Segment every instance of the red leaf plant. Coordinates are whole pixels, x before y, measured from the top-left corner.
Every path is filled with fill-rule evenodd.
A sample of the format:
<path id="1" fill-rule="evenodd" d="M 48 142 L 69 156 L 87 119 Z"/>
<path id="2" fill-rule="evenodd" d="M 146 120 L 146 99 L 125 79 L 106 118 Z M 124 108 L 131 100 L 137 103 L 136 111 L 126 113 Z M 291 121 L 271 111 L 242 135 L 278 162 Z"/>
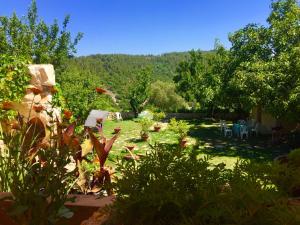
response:
<path id="1" fill-rule="evenodd" d="M 13 108 L 13 106 L 12 102 L 8 101 L 4 101 L 3 103 L 2 101 L 2 105 L 1 108 L 4 110 L 9 110 Z"/>
<path id="2" fill-rule="evenodd" d="M 32 92 L 34 95 L 38 95 L 42 93 L 43 91 L 40 89 L 36 87 L 31 87 L 27 89 Z"/>
<path id="3" fill-rule="evenodd" d="M 45 107 L 42 105 L 35 105 L 34 104 L 33 109 L 36 113 L 40 113 L 41 111 L 45 110 Z"/>
<path id="4" fill-rule="evenodd" d="M 62 127 L 61 125 L 59 130 L 58 128 L 58 132 L 60 132 L 60 134 L 59 136 L 63 138 L 60 140 L 61 145 L 66 145 L 73 153 L 73 157 L 76 163 L 76 164 L 81 162 L 83 160 L 89 161 L 86 157 L 82 157 L 82 149 L 79 137 L 75 135 L 76 122 L 74 122 L 68 126 L 64 131 L 62 131 Z"/>
<path id="5" fill-rule="evenodd" d="M 95 88 L 95 89 L 97 93 L 102 94 L 106 93 L 107 91 L 105 89 L 98 87 Z"/>
<path id="6" fill-rule="evenodd" d="M 112 190 L 109 186 L 107 189 L 105 185 L 111 183 L 111 175 L 109 171 L 105 166 L 106 160 L 111 149 L 119 134 L 115 134 L 111 139 L 106 139 L 103 135 L 102 129 L 100 126 L 98 129 L 100 136 L 100 140 L 95 136 L 90 128 L 87 129 L 91 142 L 97 154 L 98 160 L 99 158 L 100 170 L 94 173 L 92 184 L 92 189 L 95 187 L 104 187 L 109 195 L 113 194 Z M 82 156 L 82 152 L 81 141 L 80 137 L 75 135 L 76 122 L 69 124 L 64 124 L 59 122 L 58 117 L 56 120 L 57 126 L 56 135 L 56 139 L 57 147 L 60 148 L 66 147 L 68 149 L 72 151 L 74 160 L 78 166 L 84 160 L 91 162 L 87 158 Z M 50 143 L 39 141 L 38 144 L 29 149 L 29 155 L 33 156 L 32 159 L 40 147 L 41 148 L 45 147 Z M 47 159 L 40 159 L 39 160 L 41 164 L 47 163 Z M 79 176 L 79 172 L 77 175 Z"/>
<path id="7" fill-rule="evenodd" d="M 118 137 L 119 133 L 114 135 L 111 139 L 108 140 L 102 135 L 101 128 L 98 129 L 100 134 L 100 140 L 94 135 L 92 131 L 88 128 L 87 132 L 88 131 L 90 138 L 98 157 L 100 165 L 100 171 L 96 172 L 94 176 L 93 183 L 92 185 L 94 186 L 98 185 L 102 186 L 106 184 L 110 184 L 111 182 L 111 175 L 108 169 L 105 168 L 105 163 L 109 154 L 110 151 L 114 143 Z M 112 195 L 112 189 L 108 187 L 106 191 L 107 191 L 108 195 Z"/>
<path id="8" fill-rule="evenodd" d="M 72 112 L 68 110 L 64 110 L 63 115 L 64 113 L 64 118 L 66 118 L 68 120 L 72 117 L 73 113 Z"/>

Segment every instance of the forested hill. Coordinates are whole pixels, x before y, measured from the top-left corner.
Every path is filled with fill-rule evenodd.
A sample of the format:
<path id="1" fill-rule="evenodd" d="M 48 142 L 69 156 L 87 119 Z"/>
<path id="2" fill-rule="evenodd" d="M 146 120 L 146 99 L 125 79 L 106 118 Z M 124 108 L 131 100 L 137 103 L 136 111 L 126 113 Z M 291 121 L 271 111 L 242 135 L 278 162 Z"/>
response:
<path id="1" fill-rule="evenodd" d="M 70 60 L 68 64 L 69 69 L 73 70 L 75 69 L 81 72 L 82 76 L 86 76 L 90 74 L 97 74 L 100 78 L 103 83 L 103 85 L 116 92 L 117 92 L 129 83 L 135 77 L 138 72 L 143 67 L 150 66 L 153 70 L 153 79 L 156 80 L 157 79 L 166 81 L 171 80 L 175 73 L 178 63 L 185 60 L 188 56 L 188 52 L 184 52 L 180 53 L 170 53 L 157 56 L 151 55 L 136 55 L 114 54 L 106 54 L 104 55 L 100 54 L 81 57 L 78 57 Z"/>
<path id="2" fill-rule="evenodd" d="M 67 65 L 68 71 L 79 73 L 84 77 L 91 75 L 96 75 L 100 77 L 102 84 L 113 91 L 118 93 L 126 87 L 142 67 L 150 66 L 153 70 L 153 80 L 171 81 L 176 72 L 176 68 L 179 63 L 186 60 L 189 56 L 188 52 L 177 52 L 173 53 L 169 53 L 160 55 L 136 55 L 114 54 L 100 54 L 74 58 L 69 61 Z"/>
<path id="3" fill-rule="evenodd" d="M 114 54 L 100 54 L 73 58 L 67 61 L 65 65 L 65 69 L 63 73 L 57 73 L 57 79 L 64 91 L 64 95 L 69 98 L 78 99 L 78 101 L 86 95 L 82 93 L 88 93 L 87 90 L 96 86 L 100 86 L 106 88 L 115 93 L 117 98 L 122 102 L 126 99 L 128 92 L 138 73 L 145 67 L 151 67 L 153 71 L 152 78 L 153 82 L 157 80 L 172 82 L 172 79 L 176 73 L 176 69 L 179 63 L 189 58 L 189 52 L 175 52 L 159 55 L 136 55 Z M 209 52 L 204 52 L 204 54 L 209 54 Z"/>

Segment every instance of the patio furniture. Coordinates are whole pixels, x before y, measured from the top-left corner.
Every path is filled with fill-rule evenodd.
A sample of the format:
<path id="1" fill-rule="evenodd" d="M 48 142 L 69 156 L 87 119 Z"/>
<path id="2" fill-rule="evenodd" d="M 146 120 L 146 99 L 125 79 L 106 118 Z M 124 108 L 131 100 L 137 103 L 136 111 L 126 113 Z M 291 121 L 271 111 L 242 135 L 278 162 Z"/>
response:
<path id="1" fill-rule="evenodd" d="M 241 139 L 243 139 L 245 135 L 248 139 L 248 129 L 246 125 L 241 125 L 240 128 L 240 135 Z"/>
<path id="2" fill-rule="evenodd" d="M 227 134 L 229 137 L 232 137 L 232 130 L 229 128 L 228 127 L 225 123 L 224 130 L 224 135 L 226 138 Z"/>
<path id="3" fill-rule="evenodd" d="M 116 112 L 115 114 L 116 120 L 119 120 L 117 121 L 122 120 L 123 120 L 122 116 L 120 112 Z"/>
<path id="4" fill-rule="evenodd" d="M 233 132 L 233 136 L 234 135 L 238 137 L 240 136 L 240 127 L 241 125 L 237 123 L 234 123 L 233 126 L 233 130 L 232 128 Z"/>
<path id="5" fill-rule="evenodd" d="M 246 121 L 244 120 L 238 120 L 238 124 L 242 125 L 246 125 Z"/>
<path id="6" fill-rule="evenodd" d="M 250 119 L 246 121 L 246 124 L 249 130 L 250 130 L 255 127 L 256 123 L 257 122 L 253 119 Z"/>
<path id="7" fill-rule="evenodd" d="M 224 120 L 220 120 L 220 128 L 221 134 L 224 130 L 226 125 L 226 121 Z"/>
<path id="8" fill-rule="evenodd" d="M 251 134 L 254 134 L 254 132 L 256 137 L 258 133 L 259 123 L 256 123 L 254 128 L 251 128 Z"/>

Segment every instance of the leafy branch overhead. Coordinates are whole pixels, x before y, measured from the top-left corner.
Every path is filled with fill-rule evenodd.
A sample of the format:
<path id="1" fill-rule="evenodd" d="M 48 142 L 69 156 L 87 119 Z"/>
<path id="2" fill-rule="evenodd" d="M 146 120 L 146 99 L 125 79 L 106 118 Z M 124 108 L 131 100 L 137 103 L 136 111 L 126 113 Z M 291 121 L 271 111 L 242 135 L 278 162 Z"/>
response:
<path id="1" fill-rule="evenodd" d="M 70 19 L 70 16 L 66 16 L 62 24 L 62 28 L 60 28 L 56 19 L 52 25 L 48 25 L 41 19 L 38 16 L 36 1 L 33 0 L 26 16 L 19 19 L 15 13 L 10 17 L 4 16 L 0 17 L 0 54 L 7 54 L 17 56 L 22 56 L 26 59 L 35 63 L 51 63 L 56 67 L 60 67 L 64 60 L 73 56 L 76 52 L 76 46 L 83 35 L 82 33 L 78 33 L 72 41 L 71 33 L 67 30 Z"/>
<path id="2" fill-rule="evenodd" d="M 300 8 L 297 0 L 279 0 L 272 2 L 271 8 L 272 10 L 267 20 L 268 25 L 264 26 L 255 24 L 249 24 L 233 33 L 229 37 L 232 46 L 228 51 L 221 45 L 217 41 L 215 49 L 215 53 L 208 58 L 204 58 L 201 52 L 195 51 L 190 52 L 190 59 L 183 62 L 178 66 L 177 74 L 174 78 L 178 92 L 188 101 L 197 101 L 202 108 L 211 109 L 213 114 L 214 108 L 248 112 L 255 106 L 263 108 L 270 113 L 276 118 L 286 117 L 294 120 L 299 120 L 298 116 L 300 112 L 300 94 L 299 90 L 300 76 L 299 64 L 300 56 Z"/>

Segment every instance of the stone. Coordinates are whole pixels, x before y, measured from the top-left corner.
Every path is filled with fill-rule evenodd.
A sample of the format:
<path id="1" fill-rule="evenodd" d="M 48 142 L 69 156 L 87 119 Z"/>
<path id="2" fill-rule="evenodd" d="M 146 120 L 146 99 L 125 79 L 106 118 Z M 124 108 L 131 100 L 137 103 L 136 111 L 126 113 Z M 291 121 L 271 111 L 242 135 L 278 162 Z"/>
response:
<path id="1" fill-rule="evenodd" d="M 41 121 L 45 130 L 47 130 L 46 127 L 50 125 L 51 120 L 58 118 L 60 121 L 60 109 L 53 108 L 51 104 L 52 100 L 52 94 L 53 86 L 55 86 L 55 73 L 53 65 L 49 64 L 33 64 L 28 66 L 29 72 L 31 76 L 30 84 L 23 99 L 19 102 L 12 103 L 15 110 L 23 117 L 24 121 L 28 121 L 37 120 Z M 38 111 L 33 109 L 32 106 L 41 108 L 44 110 Z M 38 89 L 40 93 L 34 93 L 33 89 Z M 52 117 L 48 114 L 52 112 Z"/>
<path id="2" fill-rule="evenodd" d="M 28 66 L 29 72 L 32 77 L 31 81 L 30 83 L 35 86 L 39 87 L 46 86 L 54 86 L 55 84 L 55 74 L 53 65 L 49 64 L 33 64 Z"/>

